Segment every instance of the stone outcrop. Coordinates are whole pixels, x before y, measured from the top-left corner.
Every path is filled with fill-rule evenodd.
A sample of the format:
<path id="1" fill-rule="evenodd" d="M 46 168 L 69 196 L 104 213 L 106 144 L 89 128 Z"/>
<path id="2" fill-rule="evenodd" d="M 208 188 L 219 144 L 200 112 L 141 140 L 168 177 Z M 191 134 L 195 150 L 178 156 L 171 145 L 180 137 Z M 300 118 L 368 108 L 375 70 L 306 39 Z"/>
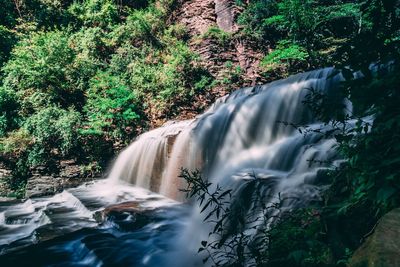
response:
<path id="1" fill-rule="evenodd" d="M 202 64 L 215 78 L 221 78 L 225 75 L 226 69 L 225 63 L 229 61 L 233 64 L 234 68 L 239 66 L 242 72 L 243 82 L 237 85 L 238 87 L 258 84 L 265 81 L 260 74 L 259 64 L 267 49 L 266 44 L 260 44 L 255 41 L 244 38 L 237 34 L 240 27 L 236 22 L 237 18 L 240 13 L 240 8 L 236 6 L 234 0 L 181 0 L 178 8 L 173 16 L 173 21 L 183 25 L 187 28 L 191 38 L 190 45 L 191 49 L 199 54 L 202 60 Z M 223 45 L 219 41 L 203 35 L 212 27 L 217 27 L 231 36 Z"/>
<path id="2" fill-rule="evenodd" d="M 357 249 L 350 261 L 349 267 L 396 267 L 400 266 L 400 207 L 384 215 L 378 223 L 372 235 L 370 235 L 359 249 Z"/>
<path id="3" fill-rule="evenodd" d="M 93 179 L 88 178 L 73 178 L 57 177 L 42 175 L 36 175 L 28 179 L 26 187 L 25 196 L 26 198 L 30 198 L 46 196 L 53 195 L 57 193 L 61 192 L 65 189 L 79 186 L 80 185 Z"/>
<path id="4" fill-rule="evenodd" d="M 216 25 L 216 21 L 215 6 L 214 0 L 188 0 L 190 1 L 183 0 L 179 0 L 179 7 L 175 12 L 173 20 L 185 26 L 188 30 L 191 36 L 194 36 L 203 34 L 212 26 Z"/>
<path id="5" fill-rule="evenodd" d="M 233 32 L 237 31 L 238 28 L 235 22 L 235 18 L 237 13 L 237 9 L 233 0 L 215 0 L 215 11 L 217 19 L 216 21 L 219 28 L 227 32 Z"/>
<path id="6" fill-rule="evenodd" d="M 55 178 L 51 176 L 46 176 L 36 175 L 27 180 L 28 181 L 26 187 L 25 197 L 28 198 L 45 196 L 54 194 L 61 190 L 61 183 L 60 178 Z"/>
<path id="7" fill-rule="evenodd" d="M 94 214 L 94 218 L 99 224 L 103 224 L 112 221 L 113 225 L 124 231 L 132 231 L 140 228 L 144 226 L 153 221 L 156 213 L 157 209 L 146 209 L 140 206 L 140 202 L 131 201 L 118 204 L 107 207 L 104 210 L 98 211 Z"/>
<path id="8" fill-rule="evenodd" d="M 51 195 L 61 192 L 65 189 L 78 186 L 87 181 L 93 180 L 93 178 L 86 177 L 82 177 L 81 169 L 74 160 L 62 160 L 59 165 L 59 174 L 51 174 L 45 167 L 39 166 L 32 170 L 32 176 L 28 179 L 26 187 L 25 197 L 28 198 L 39 197 Z"/>

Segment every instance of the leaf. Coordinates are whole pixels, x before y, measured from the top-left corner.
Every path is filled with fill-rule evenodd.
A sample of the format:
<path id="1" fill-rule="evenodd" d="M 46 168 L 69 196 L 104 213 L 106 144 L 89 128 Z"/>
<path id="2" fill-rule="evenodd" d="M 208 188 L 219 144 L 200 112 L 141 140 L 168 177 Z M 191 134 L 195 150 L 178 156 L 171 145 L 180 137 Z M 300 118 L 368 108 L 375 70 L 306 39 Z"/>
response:
<path id="1" fill-rule="evenodd" d="M 293 259 L 296 263 L 300 263 L 302 259 L 304 259 L 307 255 L 306 251 L 302 250 L 294 250 L 296 251 L 292 251 L 288 256 L 289 259 Z"/>
<path id="2" fill-rule="evenodd" d="M 200 213 L 203 213 L 211 203 L 212 199 L 210 198 L 201 210 Z"/>
<path id="3" fill-rule="evenodd" d="M 228 190 L 223 193 L 219 196 L 218 197 L 217 199 L 220 200 L 221 199 L 228 194 L 230 194 L 232 190 L 230 190 L 232 189 Z"/>
<path id="4" fill-rule="evenodd" d="M 215 210 L 215 209 L 209 213 L 203 221 L 206 221 L 214 214 Z"/>
<path id="5" fill-rule="evenodd" d="M 397 190 L 396 189 L 396 188 L 388 186 L 384 186 L 384 187 L 378 190 L 377 195 L 377 200 L 382 202 L 386 202 L 389 198 L 395 194 Z"/>

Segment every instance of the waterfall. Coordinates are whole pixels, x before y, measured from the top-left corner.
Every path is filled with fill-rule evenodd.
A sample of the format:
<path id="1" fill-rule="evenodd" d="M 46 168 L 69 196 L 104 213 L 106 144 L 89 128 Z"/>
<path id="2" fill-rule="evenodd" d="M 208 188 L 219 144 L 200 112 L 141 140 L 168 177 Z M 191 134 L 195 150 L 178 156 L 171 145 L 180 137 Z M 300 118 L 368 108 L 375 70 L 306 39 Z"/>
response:
<path id="1" fill-rule="evenodd" d="M 304 135 L 283 122 L 312 127 L 319 127 L 308 108 L 302 102 L 311 89 L 325 93 L 329 96 L 333 95 L 336 87 L 342 79 L 341 75 L 335 74 L 333 69 L 328 68 L 296 75 L 265 85 L 240 89 L 220 99 L 203 114 L 191 121 L 172 122 L 142 135 L 120 154 L 111 172 L 111 179 L 120 179 L 176 199 L 183 199 L 178 190 L 184 186 L 182 179 L 178 178 L 181 168 L 192 170 L 200 170 L 205 178 L 212 182 L 227 186 L 252 172 L 261 177 L 272 175 L 279 180 L 277 187 L 283 192 L 290 191 L 300 194 L 301 188 L 308 192 L 312 191 L 313 180 L 317 175 L 318 170 L 327 167 L 309 163 L 313 158 L 321 162 L 334 159 L 335 155 L 331 149 L 335 144 L 333 140 L 321 140 L 314 134 Z"/>
<path id="2" fill-rule="evenodd" d="M 148 132 L 138 137 L 130 146 L 120 153 L 109 175 L 109 179 L 114 180 L 121 180 L 151 190 L 155 192 L 159 191 L 161 180 L 169 158 L 170 151 L 178 134 L 187 127 L 193 121 L 189 120 L 188 121 L 174 122 L 170 122 L 159 128 Z"/>
<path id="3" fill-rule="evenodd" d="M 141 136 L 122 153 L 117 162 L 112 173 L 114 178 L 126 180 L 177 200 L 184 199 L 179 189 L 186 187 L 183 180 L 179 176 L 181 168 L 201 171 L 203 177 L 212 183 L 226 189 L 234 189 L 233 199 L 240 199 L 249 178 L 256 177 L 263 181 L 261 191 L 267 196 L 264 201 L 271 203 L 278 198 L 284 199 L 283 209 L 289 210 L 296 207 L 302 207 L 319 198 L 321 190 L 327 182 L 323 171 L 340 163 L 334 148 L 336 144 L 334 139 L 321 138 L 319 134 L 312 132 L 305 135 L 296 128 L 289 125 L 306 125 L 310 128 L 318 129 L 326 126 L 316 120 L 310 110 L 303 102 L 311 90 L 325 94 L 330 98 L 337 98 L 336 90 L 343 77 L 330 67 L 297 75 L 261 86 L 242 88 L 218 100 L 203 114 L 191 121 L 169 124 Z M 194 207 L 192 215 L 177 244 L 186 244 L 178 248 L 180 261 L 179 266 L 195 266 L 193 260 L 201 240 L 206 240 L 209 230 L 203 222 L 199 208 Z M 177 257 L 172 256 L 174 264 Z M 352 109 L 349 104 L 346 109 Z"/>

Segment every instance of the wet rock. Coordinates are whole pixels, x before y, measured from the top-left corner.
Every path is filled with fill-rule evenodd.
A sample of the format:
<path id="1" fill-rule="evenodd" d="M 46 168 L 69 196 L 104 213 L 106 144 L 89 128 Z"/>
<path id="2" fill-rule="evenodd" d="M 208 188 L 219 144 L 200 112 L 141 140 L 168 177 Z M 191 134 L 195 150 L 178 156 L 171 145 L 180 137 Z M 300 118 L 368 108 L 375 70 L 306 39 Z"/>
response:
<path id="1" fill-rule="evenodd" d="M 94 214 L 95 220 L 99 223 L 104 223 L 107 219 L 116 214 L 128 213 L 131 214 L 141 213 L 145 211 L 140 205 L 140 203 L 135 201 L 128 201 L 130 202 L 126 202 L 109 206 L 104 209 L 105 210 L 98 211 Z"/>
<path id="2" fill-rule="evenodd" d="M 13 197 L 0 197 L 0 201 L 2 204 L 5 203 L 14 203 L 18 201 L 17 198 Z"/>
<path id="3" fill-rule="evenodd" d="M 92 181 L 97 178 L 80 178 L 82 177 L 75 178 L 55 177 L 47 175 L 36 175 L 28 179 L 26 187 L 25 196 L 26 198 L 30 198 L 46 196 L 53 195 L 61 192 L 66 189 L 76 187 L 86 182 Z"/>
<path id="4" fill-rule="evenodd" d="M 378 223 L 372 235 L 368 237 L 362 246 L 358 249 L 356 251 L 350 261 L 349 267 L 396 267 L 400 266 L 400 208 L 393 210 L 382 217 Z"/>
<path id="5" fill-rule="evenodd" d="M 81 176 L 81 170 L 80 166 L 76 164 L 74 160 L 64 160 L 60 162 L 60 177 L 65 178 L 77 178 Z"/>
<path id="6" fill-rule="evenodd" d="M 133 201 L 129 202 L 126 202 L 110 206 L 101 211 L 99 211 L 94 214 L 94 218 L 98 223 L 103 224 L 109 222 L 114 223 L 120 230 L 125 231 L 130 231 L 135 230 L 141 228 L 154 220 L 157 209 L 153 209 L 143 208 L 140 204 L 140 202 Z"/>
<path id="7" fill-rule="evenodd" d="M 25 197 L 28 198 L 45 196 L 54 194 L 59 191 L 58 189 L 60 186 L 60 179 L 55 178 L 51 176 L 34 176 L 28 180 L 26 187 Z"/>
<path id="8" fill-rule="evenodd" d="M 57 165 L 57 170 L 56 172 L 48 167 L 42 166 L 37 166 L 31 170 L 32 176 L 28 179 L 26 187 L 25 197 L 28 198 L 39 197 L 53 195 L 57 193 L 61 192 L 65 189 L 69 188 L 76 187 L 86 182 L 94 180 L 100 177 L 82 177 L 81 167 L 77 164 L 75 160 L 61 160 Z"/>

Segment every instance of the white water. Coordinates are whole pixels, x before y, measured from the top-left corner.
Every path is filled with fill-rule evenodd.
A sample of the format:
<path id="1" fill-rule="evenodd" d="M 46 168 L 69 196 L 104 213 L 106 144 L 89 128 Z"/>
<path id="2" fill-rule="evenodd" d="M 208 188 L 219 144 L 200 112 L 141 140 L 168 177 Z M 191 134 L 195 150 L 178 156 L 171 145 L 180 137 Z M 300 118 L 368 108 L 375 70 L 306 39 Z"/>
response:
<path id="1" fill-rule="evenodd" d="M 305 180 L 309 185 L 319 168 L 326 167 L 310 164 L 309 160 L 328 161 L 335 156 L 332 150 L 334 144 L 333 140 L 320 140 L 316 134 L 303 135 L 294 128 L 281 122 L 305 125 L 316 128 L 321 126 L 302 102 L 311 89 L 333 95 L 335 87 L 342 78 L 338 75 L 331 77 L 332 69 L 323 69 L 298 75 L 262 86 L 244 88 L 218 100 L 207 112 L 192 121 L 174 122 L 149 132 L 141 136 L 120 154 L 111 172 L 111 179 L 120 179 L 176 199 L 181 199 L 179 191 L 184 185 L 179 176 L 181 168 L 201 170 L 206 179 L 219 184 L 228 186 L 240 177 L 239 172 L 244 176 L 256 170 L 257 175 L 268 176 L 272 173 L 279 176 L 279 186 L 282 191 L 298 188 Z"/>
<path id="2" fill-rule="evenodd" d="M 325 93 L 330 97 L 335 97 L 335 89 L 342 78 L 339 74 L 332 77 L 333 69 L 324 69 L 297 75 L 262 86 L 244 88 L 218 100 L 209 110 L 194 120 L 177 124 L 171 124 L 147 133 L 139 138 L 122 153 L 113 170 L 115 176 L 153 190 L 152 184 L 161 184 L 157 192 L 181 201 L 183 197 L 179 190 L 184 187 L 184 182 L 179 176 L 181 168 L 201 171 L 204 178 L 227 189 L 236 188 L 246 179 L 253 176 L 270 181 L 264 191 L 271 195 L 269 201 L 276 201 L 278 196 L 291 200 L 285 201 L 286 209 L 307 205 L 310 201 L 317 200 L 322 188 L 320 184 L 325 182 L 318 174 L 320 170 L 328 168 L 327 164 L 313 162 L 311 161 L 338 163 L 334 149 L 335 141 L 331 139 L 321 139 L 318 134 L 312 133 L 305 135 L 293 127 L 286 125 L 282 122 L 292 123 L 296 125 L 306 125 L 316 129 L 323 126 L 313 118 L 312 114 L 303 102 L 310 89 Z M 177 243 L 186 245 L 181 249 L 189 249 L 188 255 L 197 250 L 202 239 L 207 237 L 207 230 L 204 226 L 199 211 L 195 209 L 186 229 Z M 173 147 L 166 153 L 165 145 L 170 137 L 169 132 L 177 135 Z M 124 162 L 124 167 L 118 166 L 119 161 Z M 190 259 L 188 263 L 183 262 L 182 266 L 193 263 Z M 133 169 L 128 175 L 120 174 Z M 159 166 L 164 166 L 160 171 Z"/>
<path id="3" fill-rule="evenodd" d="M 109 179 L 107 180 L 101 180 L 68 190 L 50 197 L 44 197 L 29 199 L 24 202 L 19 204 L 11 203 L 3 203 L 0 207 L 0 246 L 9 244 L 17 241 L 22 244 L 15 244 L 18 246 L 26 244 L 35 243 L 37 238 L 43 241 L 50 238 L 75 231 L 85 227 L 96 227 L 97 224 L 93 217 L 95 212 L 111 205 L 128 201 L 135 201 L 144 209 L 153 209 L 159 207 L 174 205 L 176 202 L 168 199 L 144 189 L 120 182 Z"/>
<path id="4" fill-rule="evenodd" d="M 192 121 L 182 121 L 180 122 L 170 122 L 159 128 L 148 132 L 142 135 L 119 155 L 113 167 L 109 176 L 109 179 L 116 180 L 122 180 L 141 187 L 149 189 L 156 192 L 159 191 L 160 183 L 162 177 L 168 160 L 169 150 L 171 150 L 176 136 L 189 125 Z"/>

